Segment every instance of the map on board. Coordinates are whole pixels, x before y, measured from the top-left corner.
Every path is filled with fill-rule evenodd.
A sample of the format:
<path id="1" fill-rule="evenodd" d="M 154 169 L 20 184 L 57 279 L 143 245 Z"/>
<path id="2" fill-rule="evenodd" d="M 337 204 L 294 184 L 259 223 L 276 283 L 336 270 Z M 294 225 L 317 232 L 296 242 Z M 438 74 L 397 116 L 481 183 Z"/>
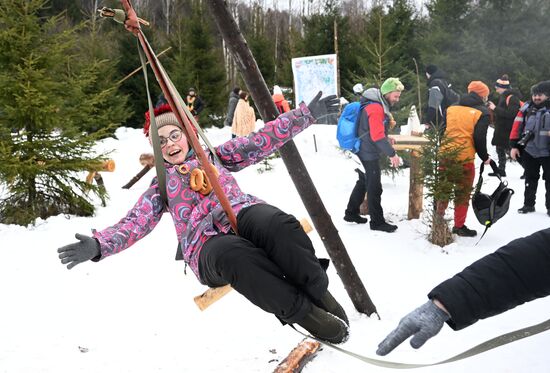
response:
<path id="1" fill-rule="evenodd" d="M 326 55 L 292 58 L 292 67 L 294 79 L 296 104 L 302 101 L 308 103 L 321 90 L 324 96 L 333 94 L 337 94 L 337 60 L 335 54 Z"/>
<path id="2" fill-rule="evenodd" d="M 337 61 L 336 54 L 325 55 L 294 58 L 292 60 L 292 68 L 294 80 L 295 94 L 296 103 L 303 101 L 308 104 L 320 90 L 323 92 L 323 97 L 328 95 L 337 94 Z"/>

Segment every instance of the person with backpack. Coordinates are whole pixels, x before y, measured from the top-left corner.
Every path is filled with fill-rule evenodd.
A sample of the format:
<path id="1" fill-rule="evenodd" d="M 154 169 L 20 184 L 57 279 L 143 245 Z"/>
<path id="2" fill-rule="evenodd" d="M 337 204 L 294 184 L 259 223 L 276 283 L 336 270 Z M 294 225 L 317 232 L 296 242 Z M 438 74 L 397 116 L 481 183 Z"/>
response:
<path id="1" fill-rule="evenodd" d="M 489 109 L 493 111 L 495 115 L 495 120 L 494 124 L 495 128 L 491 144 L 495 146 L 498 157 L 498 168 L 500 176 L 506 177 L 506 164 L 507 156 L 510 150 L 509 138 L 514 120 L 521 106 L 521 102 L 519 98 L 519 92 L 511 87 L 510 81 L 508 75 L 504 74 L 501 78 L 496 80 L 495 89 L 499 95 L 499 99 L 496 105 L 489 100 L 488 105 Z M 494 173 L 490 173 L 489 176 L 495 176 Z"/>
<path id="2" fill-rule="evenodd" d="M 410 345 L 416 349 L 422 347 L 426 341 L 439 333 L 445 323 L 455 331 L 463 329 L 475 323 L 479 320 L 494 316 L 527 302 L 550 295 L 550 229 L 545 229 L 512 241 L 490 254 L 478 260 L 451 278 L 441 283 L 428 293 L 428 301 L 401 319 L 396 329 L 389 334 L 378 346 L 376 353 L 382 356 L 386 355 L 411 336 Z"/>
<path id="3" fill-rule="evenodd" d="M 369 88 L 364 92 L 360 102 L 360 109 L 357 120 L 358 151 L 356 153 L 365 170 L 365 175 L 359 172 L 359 178 L 350 196 L 344 217 L 345 221 L 363 224 L 367 223 L 368 219 L 360 216 L 360 206 L 367 192 L 368 208 L 371 220 L 370 229 L 391 233 L 396 230 L 397 226 L 386 222 L 381 204 L 381 196 L 383 191 L 381 181 L 380 155 L 384 155 L 389 157 L 392 167 L 398 167 L 400 163 L 400 158 L 392 147 L 392 143 L 388 135 L 391 117 L 390 108 L 398 102 L 404 87 L 398 78 L 387 78 L 379 88 Z"/>
<path id="4" fill-rule="evenodd" d="M 288 102 L 285 98 L 281 89 L 278 85 L 274 85 L 272 98 L 280 114 L 286 113 L 286 112 L 290 111 L 290 107 Z"/>
<path id="5" fill-rule="evenodd" d="M 489 112 L 486 104 L 490 91 L 487 85 L 480 81 L 472 81 L 468 86 L 468 94 L 460 98 L 459 103 L 448 108 L 446 121 L 445 134 L 449 141 L 448 147 L 456 147 L 460 149 L 456 162 L 462 163 L 463 173 L 455 180 L 450 180 L 454 185 L 455 194 L 454 207 L 454 225 L 452 233 L 465 237 L 473 237 L 477 235 L 476 231 L 468 228 L 465 224 L 475 173 L 474 157 L 476 153 L 485 164 L 489 165 L 491 161 L 487 151 L 486 140 L 489 123 Z M 443 217 L 449 201 L 440 200 L 436 202 L 436 212 Z"/>
<path id="6" fill-rule="evenodd" d="M 217 288 L 229 284 L 255 305 L 286 323 L 299 325 L 318 338 L 333 343 L 343 343 L 348 337 L 348 319 L 344 310 L 328 291 L 328 278 L 309 238 L 296 218 L 242 190 L 232 174 L 260 161 L 274 152 L 318 120 L 339 110 L 339 101 L 335 95 L 322 98 L 320 93 L 307 105 L 302 102 L 297 109 L 281 115 L 258 131 L 248 136 L 229 140 L 205 152 L 212 163 L 201 164 L 196 153 L 190 146 L 185 132 L 168 105 L 154 109 L 164 166 L 166 201 L 162 196 L 159 178 L 155 178 L 128 213 L 119 222 L 102 230 L 92 230 L 92 237 L 76 233 L 77 242 L 58 248 L 60 261 L 69 269 L 88 260 L 96 262 L 129 248 L 150 233 L 158 224 L 166 211 L 171 216 L 184 260 L 202 284 Z M 204 170 L 208 166 L 217 176 L 236 218 L 235 232 L 218 195 L 212 192 L 212 186 Z M 144 131 L 150 140 L 150 123 L 148 119 Z"/>
<path id="7" fill-rule="evenodd" d="M 434 128 L 439 128 L 443 130 L 445 126 L 447 108 L 452 105 L 457 103 L 460 99 L 460 95 L 454 91 L 446 79 L 446 73 L 435 65 L 430 64 L 426 67 L 425 71 L 427 79 L 428 91 L 428 105 L 424 123 L 427 131 Z"/>
<path id="8" fill-rule="evenodd" d="M 521 163 L 525 170 L 525 181 L 524 204 L 517 212 L 524 214 L 535 211 L 536 194 L 540 175 L 540 171 L 542 167 L 546 191 L 545 198 L 545 206 L 549 217 L 550 215 L 550 80 L 537 83 L 531 88 L 532 99 L 523 105 L 516 115 L 510 135 L 511 158 L 515 160 L 521 156 Z"/>

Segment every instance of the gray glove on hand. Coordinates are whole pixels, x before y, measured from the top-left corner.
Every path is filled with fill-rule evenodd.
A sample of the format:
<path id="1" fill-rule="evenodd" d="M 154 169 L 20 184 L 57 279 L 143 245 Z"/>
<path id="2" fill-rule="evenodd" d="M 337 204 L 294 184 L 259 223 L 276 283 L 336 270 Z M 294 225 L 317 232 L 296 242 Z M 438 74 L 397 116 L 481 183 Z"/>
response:
<path id="1" fill-rule="evenodd" d="M 318 122 L 320 122 L 328 116 L 328 115 L 337 113 L 339 109 L 340 102 L 336 95 L 331 95 L 321 99 L 322 91 L 319 91 L 318 93 L 308 105 L 308 107 L 312 115 L 316 120 Z"/>
<path id="2" fill-rule="evenodd" d="M 376 354 L 385 356 L 409 337 L 413 336 L 410 342 L 411 346 L 416 349 L 420 348 L 428 339 L 436 335 L 442 329 L 443 325 L 450 317 L 447 313 L 435 305 L 431 299 L 429 301 L 402 318 L 397 328 L 388 335 L 378 346 Z"/>
<path id="3" fill-rule="evenodd" d="M 97 257 L 100 255 L 100 245 L 98 241 L 91 237 L 77 233 L 75 236 L 79 241 L 62 247 L 57 250 L 62 264 L 67 264 L 67 268 L 70 269 L 79 264 Z"/>

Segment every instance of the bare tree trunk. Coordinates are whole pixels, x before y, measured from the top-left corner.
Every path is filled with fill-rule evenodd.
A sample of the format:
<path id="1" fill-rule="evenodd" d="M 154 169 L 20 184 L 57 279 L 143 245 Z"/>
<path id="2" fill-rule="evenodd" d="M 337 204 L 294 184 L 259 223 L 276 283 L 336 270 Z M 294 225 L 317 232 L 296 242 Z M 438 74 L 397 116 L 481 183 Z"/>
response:
<path id="1" fill-rule="evenodd" d="M 173 0 L 164 0 L 163 4 L 164 6 L 165 26 L 165 31 L 168 36 L 170 32 L 170 15 L 171 11 L 172 3 Z"/>
<path id="2" fill-rule="evenodd" d="M 335 15 L 333 26 L 334 30 L 334 50 L 336 55 L 337 67 L 337 95 L 340 96 L 340 68 L 339 59 L 338 38 L 338 28 L 337 19 Z"/>
<path id="3" fill-rule="evenodd" d="M 348 294 L 357 310 L 368 315 L 375 313 L 376 309 L 359 277 L 339 235 L 328 214 L 293 141 L 289 141 L 280 151 L 284 162 L 308 212 L 332 260 Z M 249 91 L 264 121 L 272 120 L 277 116 L 278 112 L 256 63 L 224 0 L 207 0 L 216 23 L 221 34 L 232 52 Z"/>

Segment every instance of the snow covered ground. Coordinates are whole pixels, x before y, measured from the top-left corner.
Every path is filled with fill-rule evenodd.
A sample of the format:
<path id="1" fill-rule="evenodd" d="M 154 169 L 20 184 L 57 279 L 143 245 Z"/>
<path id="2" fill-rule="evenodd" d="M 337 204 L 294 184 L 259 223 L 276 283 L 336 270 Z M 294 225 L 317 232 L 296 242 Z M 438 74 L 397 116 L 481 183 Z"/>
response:
<path id="1" fill-rule="evenodd" d="M 206 290 L 174 257 L 177 243 L 170 218 L 165 216 L 154 232 L 128 250 L 98 263 L 85 263 L 69 271 L 58 262 L 57 247 L 73 242 L 75 232 L 89 234 L 91 228 L 101 229 L 118 221 L 147 187 L 153 175 L 153 170 L 129 191 L 120 188 L 141 169 L 138 160 L 139 154 L 151 151 L 140 129 L 121 128 L 117 132 L 118 140 L 108 140 L 101 144 L 102 149 L 114 149 L 115 172 L 102 174 L 111 198 L 105 208 L 99 207 L 93 218 L 57 216 L 27 227 L 0 225 L 0 317 L 0 372 L 18 373 L 55 372 L 119 373 L 124 372 L 270 372 L 303 337 L 288 327 L 284 327 L 272 316 L 256 308 L 234 291 L 201 313 L 192 298 Z M 357 162 L 337 149 L 334 126 L 317 125 L 296 137 L 296 143 L 314 182 L 381 317 L 368 317 L 355 311 L 333 266 L 329 267 L 330 290 L 346 309 L 351 321 L 351 337 L 343 348 L 372 357 L 378 343 L 395 327 L 402 316 L 426 301 L 428 291 L 469 264 L 513 239 L 547 227 L 550 221 L 544 208 L 544 187 L 540 185 L 536 214 L 520 215 L 515 211 L 522 205 L 523 181 L 519 179 L 522 170 L 518 164 L 510 164 L 507 170 L 510 186 L 516 190 L 509 213 L 490 230 L 477 246 L 477 238 L 461 238 L 443 250 L 428 243 L 424 237 L 427 229 L 421 220 L 406 221 L 409 178 L 407 169 L 394 178 L 384 176 L 382 201 L 387 217 L 400 227 L 395 234 L 369 231 L 368 226 L 347 223 L 341 218 L 356 177 Z M 495 336 L 549 319 L 550 297 L 531 302 L 457 332 L 446 327 L 420 350 L 413 350 L 406 342 L 383 359 L 407 363 L 428 363 L 443 360 Z M 425 372 L 550 372 L 550 333 L 546 332 L 460 362 L 415 370 Z M 242 188 L 300 218 L 308 216 L 282 161 L 271 161 L 274 170 L 260 174 L 255 165 L 235 175 Z M 305 372 L 386 372 L 390 369 L 372 366 L 326 347 L 306 368 Z M 229 128 L 208 130 L 208 134 L 214 145 L 230 138 Z M 310 234 L 319 257 L 327 257 L 324 247 L 315 231 Z M 467 225 L 480 231 L 481 227 L 470 210 Z"/>

